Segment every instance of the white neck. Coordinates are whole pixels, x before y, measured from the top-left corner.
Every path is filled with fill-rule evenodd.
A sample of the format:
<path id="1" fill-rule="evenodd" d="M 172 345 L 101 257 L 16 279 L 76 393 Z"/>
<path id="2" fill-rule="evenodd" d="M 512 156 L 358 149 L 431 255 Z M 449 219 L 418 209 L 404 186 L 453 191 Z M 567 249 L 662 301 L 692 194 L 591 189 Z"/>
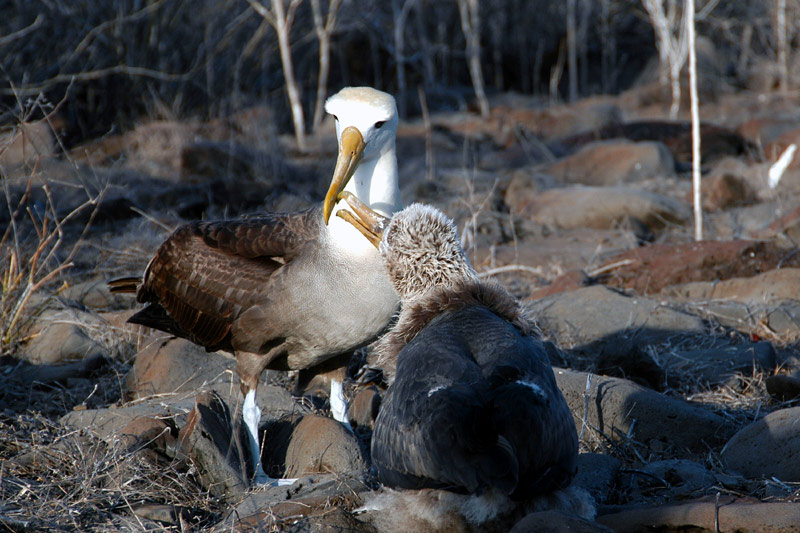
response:
<path id="1" fill-rule="evenodd" d="M 372 209 L 379 212 L 385 216 L 390 216 L 396 211 L 402 209 L 402 203 L 398 183 L 398 172 L 395 147 L 391 145 L 376 157 L 360 162 L 352 178 L 344 189 L 354 194 Z M 339 203 L 337 207 L 346 207 L 346 203 Z"/>
<path id="2" fill-rule="evenodd" d="M 383 150 L 377 157 L 364 160 L 360 162 L 352 178 L 348 183 L 344 190 L 351 192 L 372 209 L 386 216 L 390 216 L 403 208 L 398 182 L 398 171 L 394 145 Z M 333 210 L 329 225 L 329 232 L 336 242 L 352 250 L 367 250 L 375 252 L 374 246 L 349 223 L 336 216 L 337 211 L 348 207 L 346 202 L 341 201 L 337 203 Z"/>

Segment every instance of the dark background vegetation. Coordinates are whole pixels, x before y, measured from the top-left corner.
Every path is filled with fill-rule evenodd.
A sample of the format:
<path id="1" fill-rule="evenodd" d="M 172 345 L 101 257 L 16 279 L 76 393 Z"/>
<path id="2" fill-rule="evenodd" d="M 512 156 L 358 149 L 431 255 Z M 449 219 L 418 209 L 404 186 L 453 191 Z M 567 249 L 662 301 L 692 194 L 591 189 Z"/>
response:
<path id="1" fill-rule="evenodd" d="M 244 0 L 4 0 L 0 6 L 0 123 L 12 123 L 36 107 L 38 114 L 61 101 L 64 141 L 67 147 L 113 130 L 128 129 L 143 115 L 212 118 L 258 102 L 273 108 L 278 126 L 290 131 L 291 120 L 275 30 Z M 329 92 L 347 85 L 372 85 L 397 95 L 402 113 L 409 117 L 419 112 L 418 85 L 423 87 L 431 110 L 462 108 L 471 104 L 474 95 L 465 56 L 465 43 L 456 0 L 345 0 L 340 7 L 331 45 Z M 481 64 L 488 94 L 508 91 L 553 97 L 550 86 L 565 96 L 568 78 L 564 63 L 567 2 L 544 0 L 499 0 L 480 3 Z M 653 31 L 646 11 L 638 0 L 576 0 L 578 94 L 617 93 L 636 81 L 648 60 L 656 54 Z M 738 58 L 775 57 L 773 2 L 716 2 L 709 14 L 698 19 L 698 33 L 711 39 L 727 62 L 717 66 L 734 85 L 743 83 L 749 65 Z M 318 40 L 314 31 L 310 1 L 300 2 L 291 31 L 292 58 L 308 124 L 312 119 L 318 71 Z M 399 23 L 405 53 L 395 54 L 393 34 Z M 398 86 L 398 61 L 402 62 L 406 89 Z M 323 12 L 327 12 L 328 1 L 322 1 Z M 699 2 L 700 13 L 708 2 Z"/>

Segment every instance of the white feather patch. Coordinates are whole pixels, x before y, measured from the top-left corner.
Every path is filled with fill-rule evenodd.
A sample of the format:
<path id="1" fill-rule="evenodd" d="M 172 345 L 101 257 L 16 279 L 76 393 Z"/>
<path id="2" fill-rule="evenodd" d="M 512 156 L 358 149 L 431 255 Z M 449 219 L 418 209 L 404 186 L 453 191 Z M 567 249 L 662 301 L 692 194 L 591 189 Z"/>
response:
<path id="1" fill-rule="evenodd" d="M 430 397 L 437 392 L 447 388 L 445 385 L 439 385 L 434 387 L 427 392 L 427 396 Z"/>
<path id="2" fill-rule="evenodd" d="M 531 390 L 536 397 L 543 401 L 547 401 L 547 395 L 545 391 L 537 384 L 533 382 L 522 380 L 518 380 L 516 383 L 526 387 Z"/>

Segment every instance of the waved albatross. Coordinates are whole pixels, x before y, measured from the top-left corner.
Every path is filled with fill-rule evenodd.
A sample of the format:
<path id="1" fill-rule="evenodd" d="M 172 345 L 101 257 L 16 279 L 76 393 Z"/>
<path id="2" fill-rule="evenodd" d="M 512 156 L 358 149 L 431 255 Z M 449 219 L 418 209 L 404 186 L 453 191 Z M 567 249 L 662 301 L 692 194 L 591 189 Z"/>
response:
<path id="1" fill-rule="evenodd" d="M 338 215 L 355 225 L 378 248 L 403 306 L 396 324 L 376 345 L 379 363 L 396 362 L 395 377 L 386 394 L 375 423 L 370 452 L 380 481 L 388 487 L 411 489 L 431 488 L 476 495 L 490 489 L 513 500 L 524 500 L 568 486 L 576 470 L 577 437 L 572 415 L 557 384 L 542 342 L 536 338 L 534 325 L 525 318 L 523 307 L 500 286 L 481 281 L 463 253 L 454 223 L 437 209 L 416 203 L 395 214 L 390 221 L 375 214 L 350 194 L 341 195 L 354 211 L 341 210 Z"/>
<path id="2" fill-rule="evenodd" d="M 112 281 L 112 292 L 136 292 L 137 302 L 150 304 L 132 316 L 129 321 L 186 338 L 210 351 L 223 350 L 233 352 L 244 398 L 243 417 L 248 428 L 258 483 L 268 482 L 261 466 L 258 439 L 258 425 L 261 413 L 254 399 L 259 378 L 264 369 L 303 369 L 371 342 L 387 325 L 397 309 L 398 300 L 376 249 L 354 228 L 339 217 L 330 217 L 338 211 L 337 197 L 343 190 L 351 193 L 385 216 L 403 208 L 398 185 L 395 145 L 398 117 L 394 97 L 369 87 L 349 87 L 328 98 L 325 110 L 335 118 L 339 151 L 334 174 L 323 204 L 301 212 L 271 213 L 244 219 L 188 223 L 178 228 L 158 249 L 141 277 Z M 346 422 L 340 384 L 332 384 L 331 409 L 340 421 Z"/>

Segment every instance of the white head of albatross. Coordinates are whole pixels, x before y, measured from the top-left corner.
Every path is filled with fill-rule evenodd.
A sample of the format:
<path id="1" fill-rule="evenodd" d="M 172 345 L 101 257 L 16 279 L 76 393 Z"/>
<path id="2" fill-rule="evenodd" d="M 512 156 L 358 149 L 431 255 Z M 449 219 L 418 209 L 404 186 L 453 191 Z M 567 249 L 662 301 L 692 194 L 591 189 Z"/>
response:
<path id="1" fill-rule="evenodd" d="M 325 110 L 335 118 L 339 153 L 333 178 L 324 202 L 324 218 L 330 226 L 330 233 L 338 243 L 351 250 L 358 250 L 366 244 L 349 224 L 332 217 L 340 208 L 336 201 L 343 190 L 352 193 L 373 210 L 387 217 L 403 208 L 398 183 L 398 173 L 395 144 L 398 121 L 398 115 L 395 100 L 391 95 L 368 87 L 346 87 L 326 100 Z"/>

